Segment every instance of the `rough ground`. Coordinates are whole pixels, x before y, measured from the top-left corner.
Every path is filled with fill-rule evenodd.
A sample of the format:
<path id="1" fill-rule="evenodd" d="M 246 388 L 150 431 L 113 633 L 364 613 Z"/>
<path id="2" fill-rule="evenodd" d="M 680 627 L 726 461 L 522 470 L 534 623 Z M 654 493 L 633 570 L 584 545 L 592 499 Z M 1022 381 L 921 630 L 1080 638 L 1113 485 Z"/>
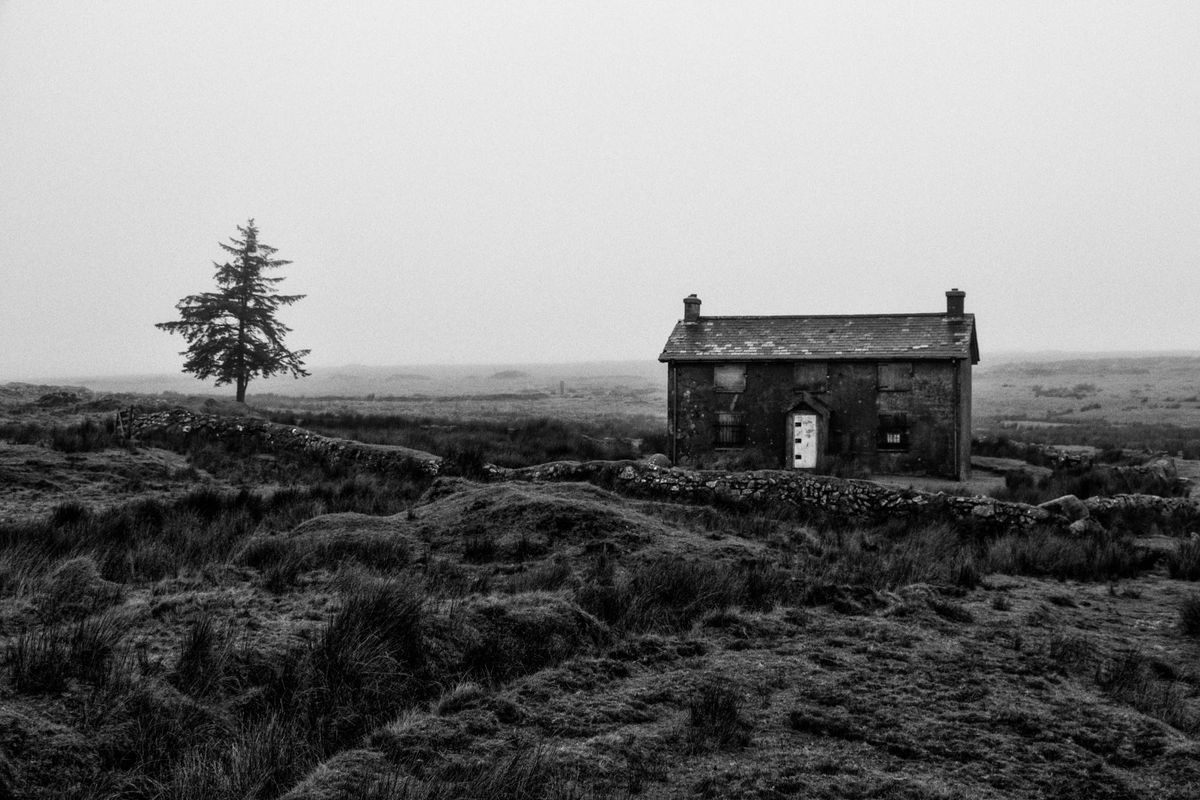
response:
<path id="1" fill-rule="evenodd" d="M 194 727 L 235 733 L 237 710 L 254 702 L 254 690 L 176 691 L 187 632 L 205 618 L 273 669 L 284 670 L 298 647 L 316 640 L 344 602 L 345 585 L 362 576 L 392 579 L 422 592 L 431 662 L 459 665 L 438 677 L 438 690 L 394 712 L 275 792 L 259 795 L 185 781 L 138 785 L 141 797 L 226 797 L 353 798 L 374 784 L 423 786 L 531 757 L 577 793 L 513 797 L 782 798 L 1195 798 L 1200 792 L 1200 638 L 1182 633 L 1179 608 L 1198 592 L 1195 583 L 1170 578 L 1162 565 L 1136 578 L 1085 583 L 991 573 L 972 588 L 914 583 L 884 590 L 860 583 L 832 586 L 801 601 L 715 608 L 676 628 L 621 629 L 579 609 L 580 589 L 608 564 L 620 573 L 667 557 L 729 569 L 765 563 L 791 568 L 820 552 L 833 553 L 851 533 L 820 531 L 790 520 L 730 516 L 709 507 L 632 500 L 589 485 L 484 484 L 444 478 L 399 514 L 317 513 L 292 524 L 252 528 L 228 560 L 122 583 L 67 560 L 31 578 L 0 559 L 0 787 L 20 786 L 28 797 L 123 796 L 87 793 L 130 764 L 113 754 L 128 731 L 103 716 L 106 692 L 73 678 L 61 692 L 20 690 L 13 681 L 14 643 L 45 628 L 49 608 L 87 595 L 133 647 L 126 668 L 158 693 L 130 696 Z M 146 497 L 174 498 L 201 483 L 224 487 L 227 478 L 198 471 L 179 454 L 146 448 L 65 454 L 39 446 L 0 444 L 0 525 L 71 500 L 98 507 Z M 235 761 L 245 753 L 231 744 L 198 754 Z M 265 553 L 294 570 L 275 585 Z M 490 644 L 466 660 L 468 633 Z M 1159 537 L 1153 547 L 1173 552 L 1179 541 Z M 436 796 L 384 791 L 375 797 Z M 489 624 L 507 633 L 488 640 Z"/>
<path id="2" fill-rule="evenodd" d="M 99 508 L 147 497 L 163 498 L 184 493 L 201 482 L 220 483 L 211 476 L 191 467 L 184 456 L 170 451 L 154 448 L 140 448 L 136 450 L 110 449 L 101 452 L 65 453 L 36 445 L 0 443 L 0 524 L 47 513 L 61 502 L 75 501 Z"/>
<path id="3" fill-rule="evenodd" d="M 520 680 L 460 710 L 411 712 L 371 740 L 374 746 L 337 758 L 331 773 L 342 780 L 355 763 L 378 765 L 398 740 L 406 747 L 437 747 L 425 757 L 470 763 L 502 760 L 518 742 L 537 746 L 546 760 L 605 782 L 609 791 L 646 797 L 1011 798 L 1191 798 L 1200 790 L 1200 749 L 1195 738 L 1099 689 L 1096 677 L 1132 645 L 1149 653 L 1161 669 L 1188 675 L 1181 687 L 1194 711 L 1196 644 L 1181 645 L 1173 628 L 1178 587 L 1156 578 L 1131 582 L 1112 595 L 1107 588 L 991 576 L 990 585 L 953 601 L 960 618 L 948 619 L 926 603 L 938 594 L 926 586 L 912 586 L 866 613 L 844 613 L 828 608 L 714 615 L 685 635 L 642 635 L 604 653 L 578 658 Z M 733 690 L 741 700 L 742 738 L 734 745 L 689 741 L 689 703 L 712 682 Z M 290 797 L 323 797 L 330 784 L 316 778 Z M 1003 611 L 993 607 L 1001 597 L 1012 605 Z"/>

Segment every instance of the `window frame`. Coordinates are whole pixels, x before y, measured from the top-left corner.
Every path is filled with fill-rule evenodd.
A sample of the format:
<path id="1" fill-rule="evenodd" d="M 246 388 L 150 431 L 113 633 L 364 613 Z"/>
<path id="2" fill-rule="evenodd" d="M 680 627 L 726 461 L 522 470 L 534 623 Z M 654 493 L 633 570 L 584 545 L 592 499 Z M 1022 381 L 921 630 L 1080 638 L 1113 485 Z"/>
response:
<path id="1" fill-rule="evenodd" d="M 911 447 L 911 426 L 907 412 L 885 412 L 878 415 L 876 443 L 877 450 L 884 452 L 907 452 Z M 895 442 L 891 438 L 895 436 Z"/>
<path id="2" fill-rule="evenodd" d="M 806 391 L 814 393 L 821 393 L 828 392 L 830 379 L 829 368 L 829 360 L 819 361 L 799 361 L 793 362 L 792 379 L 792 387 L 794 391 Z M 801 376 L 802 371 L 809 372 L 820 375 L 819 380 L 802 381 Z"/>
<path id="3" fill-rule="evenodd" d="M 744 449 L 747 445 L 747 428 L 744 412 L 736 411 L 717 411 L 714 444 L 714 449 L 727 450 Z"/>
<path id="4" fill-rule="evenodd" d="M 912 387 L 914 375 L 914 364 L 910 361 L 884 361 L 877 363 L 877 390 L 881 392 L 899 392 L 912 391 Z"/>
<path id="5" fill-rule="evenodd" d="M 715 392 L 725 394 L 734 394 L 744 392 L 746 385 L 746 364 L 742 362 L 732 362 L 713 365 L 713 384 Z M 737 372 L 736 379 L 728 380 L 729 374 Z M 726 374 L 726 380 L 722 381 L 721 373 Z"/>

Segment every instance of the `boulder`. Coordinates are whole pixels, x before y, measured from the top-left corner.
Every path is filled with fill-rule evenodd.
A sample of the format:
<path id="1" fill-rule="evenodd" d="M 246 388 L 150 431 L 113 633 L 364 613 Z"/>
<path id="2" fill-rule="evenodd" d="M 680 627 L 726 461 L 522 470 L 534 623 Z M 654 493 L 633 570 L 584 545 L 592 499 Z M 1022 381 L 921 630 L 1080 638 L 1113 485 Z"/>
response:
<path id="1" fill-rule="evenodd" d="M 1086 504 L 1075 495 L 1070 494 L 1039 504 L 1038 508 L 1044 509 L 1052 515 L 1063 517 L 1072 522 L 1089 518 L 1091 514 Z"/>
<path id="2" fill-rule="evenodd" d="M 671 460 L 664 454 L 660 453 L 656 453 L 647 456 L 642 459 L 643 462 L 660 467 L 671 467 Z"/>
<path id="3" fill-rule="evenodd" d="M 1098 522 L 1094 519 L 1090 518 L 1076 520 L 1068 526 L 1068 533 L 1077 537 L 1088 537 L 1105 533 L 1105 528 Z"/>

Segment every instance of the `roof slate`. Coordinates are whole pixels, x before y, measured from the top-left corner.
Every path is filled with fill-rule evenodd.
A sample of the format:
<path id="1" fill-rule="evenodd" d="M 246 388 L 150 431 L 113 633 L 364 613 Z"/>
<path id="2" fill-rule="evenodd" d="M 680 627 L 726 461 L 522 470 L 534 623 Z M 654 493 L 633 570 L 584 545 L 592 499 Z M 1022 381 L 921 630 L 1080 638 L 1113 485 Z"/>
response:
<path id="1" fill-rule="evenodd" d="M 936 359 L 969 358 L 976 364 L 979 359 L 973 314 L 966 314 L 960 319 L 950 319 L 944 313 L 899 315 L 749 316 L 700 317 L 696 322 L 677 322 L 658 360 L 717 361 L 858 359 Z"/>

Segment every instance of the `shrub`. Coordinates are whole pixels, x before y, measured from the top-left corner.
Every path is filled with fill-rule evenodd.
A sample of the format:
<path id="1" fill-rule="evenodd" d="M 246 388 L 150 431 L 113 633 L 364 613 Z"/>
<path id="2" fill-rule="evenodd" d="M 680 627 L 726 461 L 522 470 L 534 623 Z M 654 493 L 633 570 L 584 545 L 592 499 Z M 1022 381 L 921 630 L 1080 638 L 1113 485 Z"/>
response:
<path id="1" fill-rule="evenodd" d="M 50 447 L 55 450 L 67 453 L 89 452 L 101 450 L 115 445 L 115 421 L 111 418 L 100 424 L 89 418 L 79 423 L 63 426 L 55 425 L 50 432 Z"/>

